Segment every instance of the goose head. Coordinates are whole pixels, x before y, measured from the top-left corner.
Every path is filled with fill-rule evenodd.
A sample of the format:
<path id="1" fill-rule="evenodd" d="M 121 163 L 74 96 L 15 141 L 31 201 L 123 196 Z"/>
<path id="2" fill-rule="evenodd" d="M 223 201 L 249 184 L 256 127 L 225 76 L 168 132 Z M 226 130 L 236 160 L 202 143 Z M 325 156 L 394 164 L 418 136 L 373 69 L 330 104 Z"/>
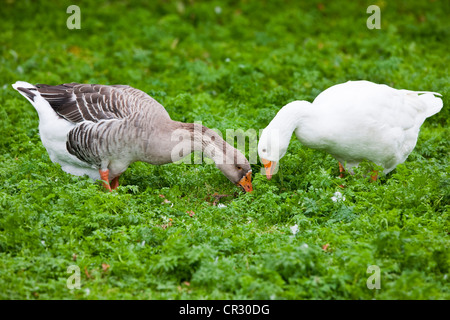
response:
<path id="1" fill-rule="evenodd" d="M 286 154 L 292 134 L 299 125 L 306 110 L 307 110 L 306 105 L 310 105 L 310 103 L 306 101 L 295 101 L 283 106 L 267 127 L 263 130 L 258 143 L 258 153 L 262 163 L 265 168 L 266 177 L 270 180 L 273 174 L 277 172 L 280 159 Z"/>
<path id="2" fill-rule="evenodd" d="M 231 182 L 240 187 L 246 192 L 251 192 L 253 191 L 251 179 L 252 172 L 251 167 L 248 161 L 242 153 L 238 150 L 234 148 L 229 145 L 226 146 L 225 152 L 223 157 L 224 161 L 216 161 L 216 166 Z"/>
<path id="3" fill-rule="evenodd" d="M 240 187 L 246 192 L 252 192 L 253 190 L 251 180 L 251 176 L 252 172 L 249 163 L 245 164 L 224 164 L 216 165 L 219 169 L 231 182 Z"/>
<path id="4" fill-rule="evenodd" d="M 287 150 L 289 143 L 289 139 L 282 139 L 281 136 L 282 133 L 279 129 L 266 127 L 262 133 L 260 139 L 258 143 L 258 153 L 264 166 L 266 174 L 267 179 L 271 179 L 273 174 L 277 172 L 279 161 L 285 154 Z"/>

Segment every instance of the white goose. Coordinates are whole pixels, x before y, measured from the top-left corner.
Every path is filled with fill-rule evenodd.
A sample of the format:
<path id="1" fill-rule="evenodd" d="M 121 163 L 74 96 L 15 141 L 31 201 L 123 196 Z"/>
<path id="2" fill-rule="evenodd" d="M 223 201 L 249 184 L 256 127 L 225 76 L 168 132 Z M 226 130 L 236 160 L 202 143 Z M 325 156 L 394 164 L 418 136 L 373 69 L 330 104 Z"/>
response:
<path id="1" fill-rule="evenodd" d="M 278 161 L 285 155 L 293 132 L 303 145 L 315 149 L 323 150 L 329 153 L 339 161 L 341 176 L 345 168 L 350 171 L 363 160 L 369 160 L 384 168 L 384 173 L 390 172 L 399 164 L 404 162 L 416 145 L 420 128 L 425 119 L 435 114 L 441 110 L 443 103 L 440 98 L 434 97 L 439 93 L 395 89 L 388 86 L 367 81 L 349 81 L 331 87 L 320 93 L 312 103 L 305 101 L 295 101 L 285 105 L 263 131 L 258 144 L 258 152 L 266 171 L 266 175 L 269 180 L 276 171 Z M 372 179 L 376 180 L 376 172 Z"/>
<path id="2" fill-rule="evenodd" d="M 60 164 L 64 171 L 78 176 L 86 175 L 95 180 L 101 179 L 108 190 L 115 189 L 119 184 L 119 177 L 134 161 L 142 161 L 159 165 L 177 161 L 196 150 L 202 151 L 215 162 L 217 166 L 229 180 L 247 191 L 252 191 L 251 176 L 251 167 L 243 154 L 224 141 L 216 132 L 198 124 L 184 123 L 172 120 L 163 106 L 144 92 L 125 85 L 101 85 L 72 83 L 53 86 L 43 84 L 33 85 L 26 82 L 18 81 L 12 87 L 28 99 L 38 112 L 40 137 L 52 161 Z"/>

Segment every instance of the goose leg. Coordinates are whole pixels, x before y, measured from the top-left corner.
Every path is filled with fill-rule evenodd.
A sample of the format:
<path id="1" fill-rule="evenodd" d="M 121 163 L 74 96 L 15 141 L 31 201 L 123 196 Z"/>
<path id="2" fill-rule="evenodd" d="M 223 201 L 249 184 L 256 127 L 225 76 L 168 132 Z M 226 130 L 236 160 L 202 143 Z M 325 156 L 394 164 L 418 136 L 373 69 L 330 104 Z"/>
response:
<path id="1" fill-rule="evenodd" d="M 339 170 L 340 174 L 339 177 L 342 178 L 344 177 L 344 174 L 345 170 L 341 163 L 339 161 Z"/>
<path id="2" fill-rule="evenodd" d="M 101 179 L 102 181 L 103 179 L 103 185 L 107 190 L 111 191 L 111 187 L 109 181 L 109 170 L 107 169 L 104 170 L 100 169 L 99 171 Z"/>
<path id="3" fill-rule="evenodd" d="M 374 170 L 373 169 L 373 173 L 371 175 L 371 181 L 373 182 L 377 180 L 378 176 L 378 171 Z"/>
<path id="4" fill-rule="evenodd" d="M 119 186 L 119 177 L 121 176 L 119 176 L 115 177 L 112 181 L 111 179 L 110 186 L 113 191 L 114 190 Z"/>

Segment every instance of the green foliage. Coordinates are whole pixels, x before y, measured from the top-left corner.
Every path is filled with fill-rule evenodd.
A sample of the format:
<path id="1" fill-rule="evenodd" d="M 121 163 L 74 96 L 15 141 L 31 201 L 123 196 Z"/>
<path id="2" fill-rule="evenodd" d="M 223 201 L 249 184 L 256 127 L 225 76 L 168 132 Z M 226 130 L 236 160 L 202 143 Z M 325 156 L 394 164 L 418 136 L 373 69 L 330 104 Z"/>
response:
<path id="1" fill-rule="evenodd" d="M 0 299 L 449 299 L 449 202 L 449 69 L 449 6 L 447 1 L 413 1 L 381 2 L 381 30 L 366 29 L 368 2 L 255 1 L 201 2 L 196 1 L 106 2 L 77 2 L 81 10 L 81 30 L 66 29 L 68 1 L 6 1 L 0 12 L 0 283 Z M 10 87 L 16 81 L 57 84 L 66 82 L 128 84 L 149 93 L 166 107 L 173 119 L 186 122 L 200 121 L 207 127 L 221 129 L 263 129 L 286 102 L 303 99 L 311 101 L 326 87 L 352 79 L 365 79 L 399 88 L 436 91 L 443 95 L 444 109 L 424 122 L 415 151 L 396 170 L 371 184 L 368 179 L 374 164 L 363 163 L 356 173 L 339 179 L 338 164 L 330 155 L 306 148 L 293 138 L 278 175 L 268 182 L 260 172 L 260 164 L 253 164 L 253 194 L 243 194 L 212 165 L 171 164 L 158 167 L 136 162 L 121 177 L 119 190 L 109 193 L 85 177 L 75 177 L 63 172 L 60 166 L 51 162 L 39 138 L 37 114 L 29 103 Z M 380 266 L 381 290 L 371 290 L 366 287 L 368 265 Z M 69 265 L 77 265 L 81 271 L 81 289 L 69 290 L 66 285 Z M 215 192 L 228 195 L 219 201 L 224 207 L 213 206 Z M 294 235 L 291 228 L 296 225 L 299 231 Z"/>

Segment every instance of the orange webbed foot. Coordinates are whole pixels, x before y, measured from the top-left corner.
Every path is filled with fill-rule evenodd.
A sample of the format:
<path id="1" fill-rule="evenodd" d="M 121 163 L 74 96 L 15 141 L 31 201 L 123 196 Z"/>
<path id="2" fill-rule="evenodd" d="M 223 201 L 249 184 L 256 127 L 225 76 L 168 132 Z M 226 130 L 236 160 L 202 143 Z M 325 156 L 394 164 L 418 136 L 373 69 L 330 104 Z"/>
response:
<path id="1" fill-rule="evenodd" d="M 101 168 L 99 171 L 101 180 L 102 180 L 103 185 L 108 191 L 112 191 L 111 188 L 109 181 L 109 171 L 108 169 L 102 170 Z"/>

